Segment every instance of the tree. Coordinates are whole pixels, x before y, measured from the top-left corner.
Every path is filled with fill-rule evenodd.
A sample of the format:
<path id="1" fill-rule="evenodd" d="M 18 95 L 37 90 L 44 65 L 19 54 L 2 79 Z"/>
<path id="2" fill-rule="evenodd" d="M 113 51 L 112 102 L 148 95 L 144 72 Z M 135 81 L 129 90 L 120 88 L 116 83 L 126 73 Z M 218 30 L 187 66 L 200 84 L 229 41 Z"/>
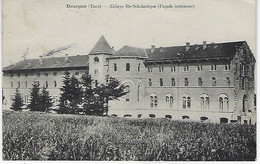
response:
<path id="1" fill-rule="evenodd" d="M 119 98 L 125 95 L 130 91 L 128 91 L 125 90 L 126 86 L 120 83 L 120 81 L 115 78 L 107 76 L 107 82 L 106 84 L 102 84 L 98 86 L 94 89 L 94 95 L 97 95 L 95 104 L 96 108 L 95 110 L 98 112 L 98 115 L 107 115 L 108 111 L 108 102 L 111 100 L 119 100 Z"/>
<path id="2" fill-rule="evenodd" d="M 12 98 L 13 102 L 11 106 L 11 109 L 15 111 L 21 111 L 22 109 L 23 104 L 24 106 L 23 101 L 21 95 L 19 92 L 18 88 L 17 87 L 14 99 L 13 100 Z"/>
<path id="3" fill-rule="evenodd" d="M 77 78 L 73 76 L 71 77 L 70 78 L 70 73 L 67 71 L 66 70 L 64 77 L 63 84 L 64 84 L 60 90 L 61 90 L 61 94 L 59 108 L 60 106 L 59 113 L 63 113 L 74 114 L 79 112 L 78 109 L 79 109 L 78 105 L 82 102 L 82 92 L 80 84 Z"/>
<path id="4" fill-rule="evenodd" d="M 44 111 L 45 112 L 51 109 L 49 108 L 53 106 L 53 103 L 48 91 L 47 91 L 45 87 L 42 89 L 42 92 L 40 96 L 40 111 Z"/>
<path id="5" fill-rule="evenodd" d="M 32 88 L 30 94 L 30 103 L 28 104 L 28 108 L 32 111 L 40 111 L 41 106 L 40 105 L 40 101 L 41 97 L 40 94 L 40 90 L 39 86 L 35 81 L 32 85 Z"/>

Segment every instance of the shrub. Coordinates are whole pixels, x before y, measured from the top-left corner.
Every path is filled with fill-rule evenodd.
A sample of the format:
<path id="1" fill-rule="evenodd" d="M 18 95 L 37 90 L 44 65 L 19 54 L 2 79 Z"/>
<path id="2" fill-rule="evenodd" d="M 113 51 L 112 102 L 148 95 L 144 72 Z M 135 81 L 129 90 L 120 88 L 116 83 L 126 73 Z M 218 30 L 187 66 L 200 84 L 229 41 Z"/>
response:
<path id="1" fill-rule="evenodd" d="M 155 114 L 149 114 L 150 119 L 151 118 L 155 118 Z"/>

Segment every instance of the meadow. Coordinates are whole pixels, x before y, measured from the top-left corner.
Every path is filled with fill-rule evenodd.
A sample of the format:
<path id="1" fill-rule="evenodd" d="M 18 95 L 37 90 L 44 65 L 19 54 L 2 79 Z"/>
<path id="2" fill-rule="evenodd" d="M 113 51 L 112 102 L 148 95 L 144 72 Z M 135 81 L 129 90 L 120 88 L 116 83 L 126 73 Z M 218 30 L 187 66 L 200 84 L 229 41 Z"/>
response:
<path id="1" fill-rule="evenodd" d="M 167 119 L 157 119 L 153 118 L 147 119 L 120 118 L 116 117 L 101 117 L 78 115 L 63 115 L 47 113 L 27 112 L 4 112 L 2 117 L 3 119 L 3 160 L 93 160 L 97 161 L 102 160 L 122 160 L 126 161 L 130 160 L 147 161 L 159 160 L 168 161 L 184 161 L 188 160 L 193 161 L 246 161 L 254 161 L 256 158 L 256 127 L 252 125 L 222 124 L 203 123 L 197 122 L 175 121 Z"/>

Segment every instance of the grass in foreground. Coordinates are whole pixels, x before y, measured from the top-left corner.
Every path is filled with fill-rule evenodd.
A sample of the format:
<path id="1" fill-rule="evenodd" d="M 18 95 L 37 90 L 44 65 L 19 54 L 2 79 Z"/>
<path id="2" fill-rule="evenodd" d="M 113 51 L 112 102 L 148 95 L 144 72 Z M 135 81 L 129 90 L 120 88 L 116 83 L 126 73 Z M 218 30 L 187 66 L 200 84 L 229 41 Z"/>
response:
<path id="1" fill-rule="evenodd" d="M 177 161 L 190 160 L 194 161 L 209 160 L 236 160 L 240 161 L 249 160 L 255 160 L 256 156 L 256 127 L 251 125 L 211 124 L 207 123 L 183 122 L 174 121 L 163 119 L 127 119 L 121 118 L 67 115 L 62 115 L 42 113 L 20 112 L 3 112 L 3 159 L 6 160 L 136 160 L 147 161 L 154 160 Z"/>

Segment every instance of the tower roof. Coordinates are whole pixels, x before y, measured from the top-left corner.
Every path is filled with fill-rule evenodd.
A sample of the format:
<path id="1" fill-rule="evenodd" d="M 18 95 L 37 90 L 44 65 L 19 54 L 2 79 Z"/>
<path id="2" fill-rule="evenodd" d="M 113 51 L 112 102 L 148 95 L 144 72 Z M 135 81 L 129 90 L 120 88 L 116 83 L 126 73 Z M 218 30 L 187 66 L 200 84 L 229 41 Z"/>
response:
<path id="1" fill-rule="evenodd" d="M 89 55 L 96 54 L 111 54 L 111 55 L 113 54 L 113 50 L 112 49 L 106 40 L 103 35 L 102 35 L 98 41 L 95 45 L 94 47 L 89 54 Z"/>

